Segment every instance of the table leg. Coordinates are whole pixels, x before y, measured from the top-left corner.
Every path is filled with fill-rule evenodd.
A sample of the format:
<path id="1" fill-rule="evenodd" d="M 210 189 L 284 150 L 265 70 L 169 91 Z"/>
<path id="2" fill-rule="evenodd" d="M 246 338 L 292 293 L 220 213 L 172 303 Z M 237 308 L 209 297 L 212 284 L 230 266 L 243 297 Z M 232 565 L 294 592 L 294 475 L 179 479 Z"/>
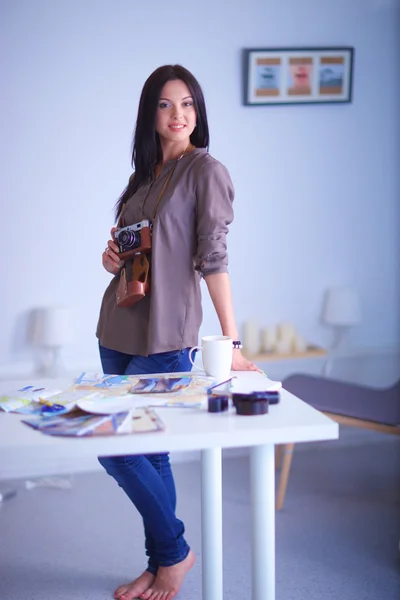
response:
<path id="1" fill-rule="evenodd" d="M 214 448 L 202 450 L 201 457 L 201 475 L 202 479 L 201 492 L 202 520 L 202 583 L 203 589 L 202 594 L 203 600 L 223 600 L 223 575 L 222 552 L 222 481 L 221 448 Z"/>
<path id="2" fill-rule="evenodd" d="M 274 448 L 273 444 L 250 447 L 250 473 L 252 524 L 252 600 L 275 600 L 275 489 Z"/>
<path id="3" fill-rule="evenodd" d="M 284 444 L 284 455 L 280 477 L 276 500 L 276 509 L 281 510 L 283 506 L 285 498 L 288 481 L 292 459 L 293 455 L 294 443 Z"/>

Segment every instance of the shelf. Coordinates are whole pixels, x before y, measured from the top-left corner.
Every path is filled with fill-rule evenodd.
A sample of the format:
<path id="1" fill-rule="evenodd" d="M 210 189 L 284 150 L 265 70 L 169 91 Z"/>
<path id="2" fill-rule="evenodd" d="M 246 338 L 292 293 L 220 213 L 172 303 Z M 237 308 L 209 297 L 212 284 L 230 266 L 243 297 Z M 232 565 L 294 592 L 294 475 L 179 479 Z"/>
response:
<path id="1" fill-rule="evenodd" d="M 326 350 L 318 347 L 310 346 L 306 351 L 302 352 L 281 353 L 281 354 L 274 352 L 264 353 L 260 353 L 253 355 L 247 353 L 243 349 L 243 354 L 245 357 L 253 362 L 260 362 L 272 360 L 304 359 L 321 357 L 327 354 Z"/>

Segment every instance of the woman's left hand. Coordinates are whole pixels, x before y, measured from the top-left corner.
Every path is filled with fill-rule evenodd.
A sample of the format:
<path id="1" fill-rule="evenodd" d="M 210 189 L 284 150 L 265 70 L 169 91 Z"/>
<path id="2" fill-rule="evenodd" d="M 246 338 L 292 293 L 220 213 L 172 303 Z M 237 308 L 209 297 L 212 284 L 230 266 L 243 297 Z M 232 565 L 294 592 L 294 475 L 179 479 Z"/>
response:
<path id="1" fill-rule="evenodd" d="M 239 349 L 234 349 L 233 351 L 232 366 L 232 370 L 239 371 L 257 371 L 263 374 L 263 371 L 257 366 L 248 360 L 244 357 Z"/>

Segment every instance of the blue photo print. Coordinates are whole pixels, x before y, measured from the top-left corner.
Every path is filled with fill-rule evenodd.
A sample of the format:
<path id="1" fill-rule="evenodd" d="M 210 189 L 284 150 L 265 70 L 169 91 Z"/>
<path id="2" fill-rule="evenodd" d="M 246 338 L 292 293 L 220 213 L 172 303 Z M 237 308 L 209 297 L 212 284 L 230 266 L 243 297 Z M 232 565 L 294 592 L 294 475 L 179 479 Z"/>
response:
<path id="1" fill-rule="evenodd" d="M 341 95 L 344 91 L 344 79 L 345 69 L 344 58 L 341 56 L 329 56 L 325 57 L 321 57 L 320 61 L 319 76 L 319 93 L 322 95 Z"/>
<path id="2" fill-rule="evenodd" d="M 257 90 L 264 90 L 272 92 L 274 96 L 279 93 L 281 77 L 281 68 L 280 64 L 276 65 L 272 64 L 267 65 L 263 64 L 258 64 L 256 68 L 256 86 Z"/>

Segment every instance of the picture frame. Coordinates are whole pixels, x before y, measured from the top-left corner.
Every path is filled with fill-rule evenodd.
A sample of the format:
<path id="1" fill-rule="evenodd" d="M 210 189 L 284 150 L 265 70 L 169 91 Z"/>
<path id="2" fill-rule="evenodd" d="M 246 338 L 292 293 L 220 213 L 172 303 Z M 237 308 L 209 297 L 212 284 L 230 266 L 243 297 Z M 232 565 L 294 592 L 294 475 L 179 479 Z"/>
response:
<path id="1" fill-rule="evenodd" d="M 282 104 L 347 103 L 352 102 L 354 47 L 295 47 L 293 48 L 247 48 L 243 50 L 243 104 L 249 106 L 284 105 Z"/>

